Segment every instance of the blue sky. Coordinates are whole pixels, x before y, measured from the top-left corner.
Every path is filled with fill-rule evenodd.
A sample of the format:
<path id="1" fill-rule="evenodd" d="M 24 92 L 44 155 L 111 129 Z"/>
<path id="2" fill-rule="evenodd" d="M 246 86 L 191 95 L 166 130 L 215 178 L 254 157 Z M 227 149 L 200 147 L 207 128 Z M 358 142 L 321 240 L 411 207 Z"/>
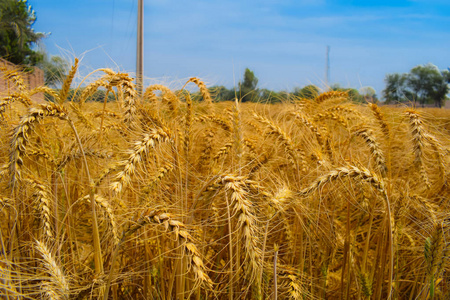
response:
<path id="1" fill-rule="evenodd" d="M 147 79 L 146 84 L 165 83 L 173 87 L 180 87 L 187 78 L 194 76 L 204 79 L 208 85 L 224 85 L 230 88 L 240 79 L 246 67 L 254 71 L 259 80 L 259 87 L 277 90 L 289 90 L 309 84 L 324 86 L 326 45 L 330 45 L 330 82 L 359 89 L 364 86 L 373 86 L 379 96 L 384 86 L 384 78 L 387 73 L 407 72 L 413 67 L 420 64 L 432 63 L 442 70 L 450 67 L 450 1 L 405 0 L 401 1 L 379 1 L 278 0 L 219 1 L 215 0 L 144 0 L 145 4 L 145 57 L 144 74 Z M 37 20 L 34 26 L 36 31 L 51 33 L 44 41 L 46 50 L 51 54 L 82 58 L 81 74 L 85 74 L 94 69 L 108 67 L 131 73 L 135 72 L 136 16 L 137 0 L 80 0 L 76 1 L 28 0 L 36 12 Z"/>

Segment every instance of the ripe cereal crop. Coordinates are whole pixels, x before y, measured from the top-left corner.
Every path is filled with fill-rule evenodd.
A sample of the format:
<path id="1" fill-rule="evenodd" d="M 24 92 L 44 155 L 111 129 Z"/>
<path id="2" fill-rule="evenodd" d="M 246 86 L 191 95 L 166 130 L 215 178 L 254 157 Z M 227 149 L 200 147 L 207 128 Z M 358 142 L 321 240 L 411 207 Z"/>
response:
<path id="1" fill-rule="evenodd" d="M 140 98 L 130 75 L 106 69 L 99 70 L 104 76 L 70 93 L 78 64 L 77 60 L 59 92 L 44 86 L 29 90 L 17 72 L 1 70 L 18 89 L 0 100 L 0 177 L 0 299 L 360 299 L 450 299 L 449 233 L 450 207 L 449 169 L 450 165 L 450 112 L 444 110 L 391 107 L 353 103 L 346 92 L 325 92 L 312 99 L 296 99 L 278 104 L 242 103 L 238 100 L 217 103 L 202 79 L 191 77 L 179 91 L 160 84 L 150 85 Z M 115 96 L 115 101 L 96 102 L 91 99 L 97 89 L 104 89 Z M 51 101 L 38 104 L 31 101 L 31 95 L 44 92 Z M 189 84 L 199 90 L 197 98 L 184 88 Z"/>

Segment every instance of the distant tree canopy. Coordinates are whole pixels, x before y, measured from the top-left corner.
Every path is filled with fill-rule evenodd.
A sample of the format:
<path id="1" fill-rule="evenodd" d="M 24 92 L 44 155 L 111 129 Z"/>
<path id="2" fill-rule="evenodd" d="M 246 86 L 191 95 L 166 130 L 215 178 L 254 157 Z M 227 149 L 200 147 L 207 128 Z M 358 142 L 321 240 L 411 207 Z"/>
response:
<path id="1" fill-rule="evenodd" d="M 353 88 L 344 88 L 339 85 L 339 84 L 335 84 L 331 86 L 331 90 L 336 91 L 343 91 L 347 92 L 350 99 L 355 102 L 362 103 L 366 102 L 367 100 L 364 96 L 360 94 L 358 90 Z M 375 94 L 373 94 L 372 98 L 377 99 Z"/>
<path id="2" fill-rule="evenodd" d="M 67 75 L 70 65 L 68 61 L 63 58 L 59 56 L 52 56 L 49 58 L 47 54 L 43 53 L 43 60 L 36 65 L 43 70 L 45 79 L 45 84 L 50 87 L 56 88 L 63 83 L 64 80 Z"/>
<path id="3" fill-rule="evenodd" d="M 243 80 L 239 82 L 239 91 L 238 95 L 242 98 L 242 102 L 252 101 L 257 95 L 257 90 L 258 78 L 255 76 L 253 70 L 252 72 L 249 68 L 245 68 L 244 76 Z"/>
<path id="4" fill-rule="evenodd" d="M 42 53 L 33 50 L 32 48 L 39 40 L 45 36 L 43 33 L 35 32 L 32 27 L 36 20 L 36 16 L 30 5 L 28 5 L 26 0 L 0 0 L 0 56 L 5 59 L 15 64 L 34 65 L 42 61 L 43 57 Z"/>
<path id="5" fill-rule="evenodd" d="M 319 95 L 320 91 L 318 87 L 314 85 L 308 85 L 302 88 L 297 88 L 299 87 L 294 88 L 293 94 L 298 97 L 303 98 L 309 99 L 313 99 Z"/>
<path id="6" fill-rule="evenodd" d="M 315 85 L 307 85 L 301 88 L 299 87 L 294 88 L 292 92 L 288 91 L 275 91 L 262 88 L 257 88 L 258 80 L 253 71 L 246 67 L 242 80 L 239 83 L 237 89 L 228 89 L 224 86 L 213 86 L 208 89 L 215 101 L 230 101 L 235 99 L 235 96 L 243 102 L 279 103 L 280 102 L 291 102 L 295 100 L 308 99 L 312 100 L 318 96 L 322 91 Z M 377 102 L 378 100 L 374 89 L 370 87 L 362 88 L 360 94 L 357 89 L 347 88 L 342 88 L 339 84 L 331 85 L 331 90 L 342 91 L 346 91 L 352 101 L 363 103 L 364 102 Z M 193 99 L 201 100 L 201 96 L 200 92 L 192 93 Z"/>
<path id="7" fill-rule="evenodd" d="M 379 101 L 374 88 L 370 86 L 364 86 L 366 87 L 361 87 L 359 90 L 359 94 L 363 97 L 364 101 L 374 103 L 378 103 Z"/>
<path id="8" fill-rule="evenodd" d="M 60 85 L 66 76 L 69 65 L 67 61 L 59 56 L 49 56 L 43 51 L 33 49 L 41 39 L 45 37 L 45 33 L 35 32 L 32 27 L 36 21 L 36 13 L 26 0 L 0 0 L 0 57 L 1 57 L 17 65 L 30 66 L 36 66 L 40 68 L 44 71 L 45 82 L 48 86 L 56 88 Z"/>
<path id="9" fill-rule="evenodd" d="M 449 91 L 450 75 L 449 70 L 440 71 L 435 65 L 428 64 L 414 67 L 409 73 L 400 74 L 396 73 L 386 75 L 385 79 L 386 87 L 383 91 L 383 96 L 385 99 L 386 103 L 408 102 L 419 103 L 420 105 L 433 104 L 437 107 L 442 107 L 446 99 Z"/>
<path id="10" fill-rule="evenodd" d="M 235 98 L 235 93 L 234 89 L 228 89 L 224 86 L 213 86 L 209 88 L 208 89 L 211 95 L 215 101 L 227 101 L 231 100 Z M 199 98 L 200 97 L 200 93 L 198 93 Z"/>

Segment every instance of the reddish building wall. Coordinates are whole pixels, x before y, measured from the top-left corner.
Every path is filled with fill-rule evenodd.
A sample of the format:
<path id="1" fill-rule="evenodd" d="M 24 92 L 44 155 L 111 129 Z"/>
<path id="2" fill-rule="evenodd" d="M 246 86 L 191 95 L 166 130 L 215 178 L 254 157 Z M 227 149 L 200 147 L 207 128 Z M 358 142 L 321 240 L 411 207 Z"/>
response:
<path id="1" fill-rule="evenodd" d="M 28 72 L 22 72 L 23 68 L 1 58 L 0 59 L 0 67 L 5 68 L 8 70 L 17 70 L 21 77 L 25 85 L 27 90 L 32 89 L 36 87 L 44 85 L 44 72 L 40 69 L 36 67 L 32 67 L 34 71 Z M 6 80 L 5 75 L 1 70 L 0 72 L 0 97 L 4 97 L 13 92 L 17 90 L 16 86 L 12 83 L 8 83 L 8 80 Z M 44 97 L 43 93 L 37 93 L 30 98 L 37 103 L 44 102 Z"/>

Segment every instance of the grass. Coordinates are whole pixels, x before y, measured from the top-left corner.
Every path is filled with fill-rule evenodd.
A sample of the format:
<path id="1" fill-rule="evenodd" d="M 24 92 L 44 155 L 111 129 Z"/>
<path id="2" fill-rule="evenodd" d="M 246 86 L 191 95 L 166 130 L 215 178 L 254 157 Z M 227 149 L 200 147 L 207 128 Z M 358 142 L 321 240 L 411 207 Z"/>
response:
<path id="1" fill-rule="evenodd" d="M 411 109 L 353 104 L 345 92 L 326 92 L 313 99 L 296 99 L 292 102 L 273 105 L 233 102 L 216 103 L 201 80 L 193 77 L 187 82 L 198 85 L 203 99 L 193 99 L 187 90 L 173 91 L 161 84 L 147 87 L 143 100 L 138 98 L 132 79 L 127 74 L 101 69 L 104 75 L 86 87 L 74 103 L 68 93 L 77 68 L 76 62 L 60 92 L 45 87 L 29 90 L 18 75 L 10 72 L 5 77 L 16 89 L 0 101 L 0 177 L 0 293 L 4 299 L 35 298 L 70 299 L 450 299 L 449 267 L 447 256 L 449 228 L 449 198 L 450 111 L 434 109 Z M 29 97 L 36 92 L 52 93 L 55 103 L 34 104 Z M 90 98 L 98 87 L 108 90 L 104 103 L 91 102 Z M 108 93 L 114 93 L 116 101 L 106 102 Z"/>

